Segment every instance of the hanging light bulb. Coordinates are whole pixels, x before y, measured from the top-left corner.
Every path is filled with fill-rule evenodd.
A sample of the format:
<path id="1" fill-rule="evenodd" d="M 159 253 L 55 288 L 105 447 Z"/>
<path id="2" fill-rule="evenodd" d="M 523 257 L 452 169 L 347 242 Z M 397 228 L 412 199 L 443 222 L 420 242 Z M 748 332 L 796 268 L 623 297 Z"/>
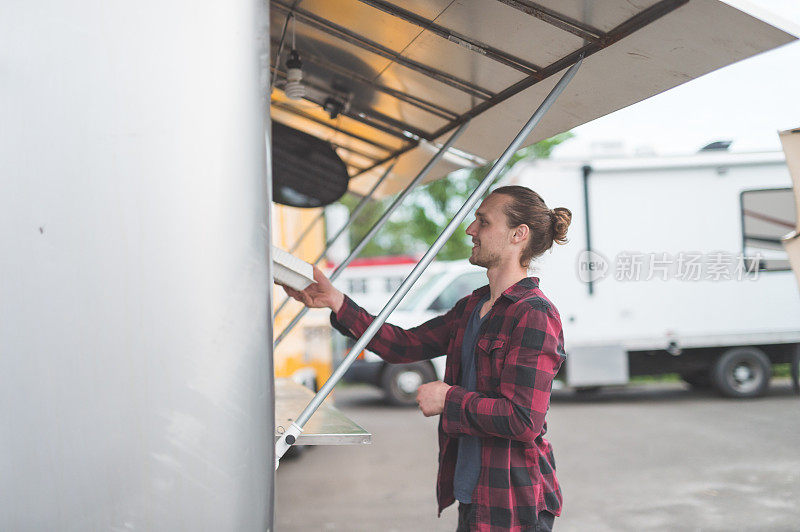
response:
<path id="1" fill-rule="evenodd" d="M 287 97 L 292 100 L 301 100 L 305 95 L 305 87 L 302 83 L 302 63 L 296 48 L 296 21 L 292 16 L 292 49 L 290 53 L 289 58 L 286 63 L 287 71 L 287 82 L 285 86 L 284 91 Z"/>
<path id="2" fill-rule="evenodd" d="M 305 87 L 302 83 L 302 64 L 298 52 L 292 48 L 289 58 L 286 63 L 287 71 L 287 81 L 284 90 L 287 97 L 292 100 L 301 100 L 305 95 Z"/>

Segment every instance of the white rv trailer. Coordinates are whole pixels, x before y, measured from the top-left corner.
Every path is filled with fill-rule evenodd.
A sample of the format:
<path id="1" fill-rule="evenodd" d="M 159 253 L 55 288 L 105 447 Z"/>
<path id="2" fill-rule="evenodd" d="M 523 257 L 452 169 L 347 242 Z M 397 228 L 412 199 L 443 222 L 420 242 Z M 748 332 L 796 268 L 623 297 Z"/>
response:
<path id="1" fill-rule="evenodd" d="M 568 246 L 557 246 L 535 262 L 533 271 L 561 313 L 568 357 L 561 376 L 567 385 L 580 389 L 626 384 L 631 376 L 677 373 L 695 387 L 714 387 L 726 396 L 754 397 L 766 391 L 772 364 L 790 362 L 800 349 L 800 293 L 780 238 L 796 226 L 795 197 L 783 153 L 729 153 L 725 151 L 704 151 L 690 156 L 610 158 L 581 161 L 542 160 L 520 164 L 502 184 L 524 184 L 541 194 L 550 205 L 568 207 L 573 213 Z M 410 328 L 449 309 L 457 300 L 487 282 L 482 270 L 462 262 L 436 264 L 430 281 L 410 295 L 388 320 Z M 373 353 L 367 353 L 349 372 L 348 379 L 380 385 L 391 403 L 411 404 L 418 384 L 443 375 L 444 360 L 398 366 L 388 365 Z"/>
<path id="2" fill-rule="evenodd" d="M 793 190 L 783 153 L 730 153 L 723 151 L 704 151 L 692 156 L 590 160 L 583 162 L 540 161 L 524 167 L 511 179 L 539 191 L 552 205 L 568 205 L 573 214 L 569 246 L 544 255 L 537 268 L 546 284 L 556 290 L 555 303 L 561 310 L 570 355 L 565 367 L 568 384 L 583 387 L 625 383 L 631 375 L 679 372 L 694 386 L 712 385 L 728 396 L 754 396 L 764 392 L 770 377 L 770 364 L 789 362 L 800 345 L 800 295 L 780 238 L 794 228 L 796 219 Z"/>
<path id="3" fill-rule="evenodd" d="M 158 2 L 4 2 L 0 26 L 3 90 L 0 138 L 0 241 L 0 360 L 2 420 L 0 447 L 0 528 L 7 530 L 272 530 L 274 463 L 270 231 L 271 196 L 312 206 L 344 190 L 368 191 L 385 168 L 397 162 L 382 195 L 444 174 L 457 161 L 488 159 L 577 126 L 729 64 L 795 40 L 792 35 L 718 0 L 668 0 L 583 2 L 425 1 L 402 7 L 380 0 L 194 3 L 166 0 Z M 292 142 L 307 132 L 338 152 L 336 158 L 317 162 L 321 149 L 270 157 L 277 144 L 269 120 Z M 317 180 L 323 162 L 346 165 L 345 179 Z M 276 436 L 283 451 L 303 432 L 308 407 L 297 417 L 299 428 Z M 286 65 L 293 45 L 304 63 Z M 289 173 L 288 182 L 272 178 L 276 166 Z M 514 144 L 508 140 L 527 123 Z"/>

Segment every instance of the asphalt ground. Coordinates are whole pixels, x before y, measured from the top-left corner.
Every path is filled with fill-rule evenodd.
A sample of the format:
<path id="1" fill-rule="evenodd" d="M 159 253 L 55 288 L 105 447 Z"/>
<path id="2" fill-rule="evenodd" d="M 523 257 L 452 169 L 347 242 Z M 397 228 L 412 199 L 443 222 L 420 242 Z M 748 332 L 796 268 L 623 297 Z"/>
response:
<path id="1" fill-rule="evenodd" d="M 773 382 L 768 396 L 753 400 L 727 400 L 708 392 L 693 391 L 681 384 L 653 384 L 605 391 L 586 396 L 567 391 L 554 391 L 548 416 L 548 437 L 553 444 L 564 497 L 564 509 L 553 530 L 594 532 L 627 530 L 712 531 L 800 531 L 800 398 L 792 394 L 788 381 Z M 296 459 L 284 459 L 276 475 L 276 531 L 454 531 L 458 520 L 455 505 L 436 517 L 435 482 L 437 463 L 437 418 L 425 418 L 415 409 L 384 406 L 379 390 L 362 385 L 336 390 L 336 406 L 373 434 L 372 445 L 309 448 Z"/>

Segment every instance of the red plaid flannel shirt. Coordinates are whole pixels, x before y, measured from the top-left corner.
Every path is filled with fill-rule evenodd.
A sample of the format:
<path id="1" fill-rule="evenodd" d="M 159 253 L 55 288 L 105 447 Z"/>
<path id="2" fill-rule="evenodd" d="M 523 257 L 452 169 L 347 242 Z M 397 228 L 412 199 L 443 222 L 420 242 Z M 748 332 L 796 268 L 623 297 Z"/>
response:
<path id="1" fill-rule="evenodd" d="M 419 326 L 407 330 L 388 324 L 383 325 L 367 347 L 390 363 L 407 363 L 447 355 L 444 381 L 450 385 L 439 426 L 440 464 L 437 485 L 439 512 L 454 502 L 453 483 L 459 435 L 479 436 L 482 442 L 480 475 L 472 500 L 477 505 L 476 522 L 478 531 L 532 530 L 539 512 L 546 510 L 556 515 L 561 514 L 562 496 L 555 474 L 555 463 L 551 445 L 544 437 L 552 381 L 565 358 L 561 321 L 557 310 L 538 288 L 538 278 L 528 277 L 508 288 L 494 304 L 481 328 L 476 348 L 477 392 L 469 392 L 457 385 L 461 359 L 461 347 L 467 322 L 474 308 L 489 291 L 488 285 L 480 288 L 458 302 L 450 311 Z M 337 330 L 351 337 L 361 336 L 374 318 L 347 297 L 339 312 L 331 315 L 331 322 Z"/>

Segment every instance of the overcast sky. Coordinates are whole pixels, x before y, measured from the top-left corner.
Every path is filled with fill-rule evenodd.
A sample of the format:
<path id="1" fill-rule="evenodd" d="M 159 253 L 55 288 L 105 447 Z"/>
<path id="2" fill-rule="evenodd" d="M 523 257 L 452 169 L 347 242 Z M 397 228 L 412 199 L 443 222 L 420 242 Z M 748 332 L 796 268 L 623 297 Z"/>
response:
<path id="1" fill-rule="evenodd" d="M 658 154 L 692 153 L 714 140 L 734 140 L 731 150 L 738 151 L 781 150 L 776 131 L 800 127 L 800 42 L 795 42 L 711 73 L 642 102 L 574 129 L 576 137 L 558 148 L 553 155 L 559 158 L 587 157 L 596 152 L 598 143 L 621 142 L 626 153 L 654 152 Z M 800 0 L 749 0 L 753 4 L 771 11 L 800 28 Z M 737 0 L 727 2 L 736 5 Z"/>

